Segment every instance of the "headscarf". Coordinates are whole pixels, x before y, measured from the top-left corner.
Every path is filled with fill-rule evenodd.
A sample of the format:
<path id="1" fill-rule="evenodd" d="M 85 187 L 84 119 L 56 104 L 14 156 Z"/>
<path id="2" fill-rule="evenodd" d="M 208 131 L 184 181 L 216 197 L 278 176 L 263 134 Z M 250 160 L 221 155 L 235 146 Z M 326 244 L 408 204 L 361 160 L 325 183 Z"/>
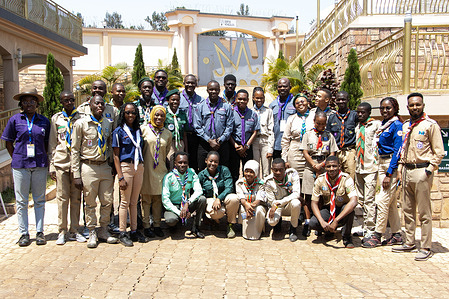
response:
<path id="1" fill-rule="evenodd" d="M 163 128 L 164 126 L 164 122 L 159 126 L 156 125 L 154 121 L 156 112 L 160 110 L 163 111 L 164 115 L 164 120 L 165 122 L 166 114 L 166 110 L 163 106 L 159 105 L 155 105 L 151 111 L 150 116 L 150 122 L 153 127 L 159 129 L 159 130 Z"/>
<path id="2" fill-rule="evenodd" d="M 250 160 L 245 163 L 243 171 L 245 171 L 247 169 L 253 170 L 257 177 L 259 173 L 259 163 L 257 161 L 253 160 Z"/>

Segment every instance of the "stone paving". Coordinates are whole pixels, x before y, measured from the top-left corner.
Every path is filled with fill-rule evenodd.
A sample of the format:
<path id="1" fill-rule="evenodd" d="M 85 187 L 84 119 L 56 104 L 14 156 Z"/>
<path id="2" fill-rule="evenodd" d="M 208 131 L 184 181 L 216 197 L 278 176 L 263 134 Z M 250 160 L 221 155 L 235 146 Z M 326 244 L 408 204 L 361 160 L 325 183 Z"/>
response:
<path id="1" fill-rule="evenodd" d="M 57 228 L 56 224 L 57 210 L 56 201 L 49 201 L 46 207 L 46 236 L 49 244 L 42 246 L 31 245 L 24 248 L 18 247 L 17 219 L 15 215 L 0 223 L 0 298 L 46 297 L 51 298 L 171 298 L 175 297 L 194 298 L 207 298 L 270 297 L 274 298 L 335 297 L 367 298 L 394 297 L 447 298 L 449 293 L 449 229 L 434 229 L 433 257 L 425 262 L 414 262 L 414 253 L 392 253 L 390 247 L 380 247 L 373 249 L 360 248 L 360 239 L 355 238 L 356 249 L 345 249 L 340 238 L 325 242 L 324 238 L 313 235 L 307 239 L 291 243 L 287 237 L 275 238 L 267 234 L 259 241 L 246 241 L 239 235 L 233 240 L 226 239 L 224 230 L 214 231 L 206 230 L 206 239 L 192 239 L 182 230 L 175 235 L 126 248 L 119 244 L 112 245 L 101 243 L 97 249 L 87 249 L 85 243 L 68 242 L 63 246 L 56 246 Z M 30 232 L 33 238 L 35 234 L 33 223 Z M 283 231 L 287 231 L 288 223 L 284 223 Z M 30 220 L 35 217 L 30 208 Z"/>

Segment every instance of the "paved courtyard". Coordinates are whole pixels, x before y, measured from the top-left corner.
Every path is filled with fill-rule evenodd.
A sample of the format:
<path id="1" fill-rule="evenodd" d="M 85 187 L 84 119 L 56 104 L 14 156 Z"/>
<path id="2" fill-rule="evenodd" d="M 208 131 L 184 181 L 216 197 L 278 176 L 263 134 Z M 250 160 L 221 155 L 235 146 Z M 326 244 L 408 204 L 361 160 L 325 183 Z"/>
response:
<path id="1" fill-rule="evenodd" d="M 63 246 L 56 246 L 57 228 L 56 224 L 57 206 L 54 200 L 46 204 L 46 229 L 47 245 L 38 247 L 34 244 L 21 249 L 16 243 L 19 236 L 17 232 L 17 217 L 13 216 L 0 223 L 0 298 L 56 297 L 83 298 L 172 298 L 176 297 L 197 298 L 276 297 L 280 298 L 335 297 L 367 298 L 382 297 L 449 297 L 449 229 L 434 229 L 433 257 L 426 262 L 414 262 L 414 253 L 397 254 L 391 252 L 391 247 L 381 247 L 374 249 L 362 249 L 358 238 L 354 238 L 356 249 L 345 249 L 340 238 L 325 242 L 323 237 L 312 236 L 306 241 L 302 240 L 292 243 L 286 238 L 272 238 L 271 234 L 258 241 L 246 241 L 240 236 L 231 240 L 226 239 L 224 231 L 206 230 L 206 239 L 192 239 L 181 231 L 172 238 L 154 239 L 146 244 L 136 243 L 134 247 L 126 248 L 119 244 L 112 245 L 101 243 L 97 249 L 87 249 L 85 243 L 68 242 Z M 31 237 L 35 236 L 34 225 L 30 225 Z M 288 224 L 284 223 L 283 231 L 287 230 Z M 30 208 L 30 220 L 34 217 Z"/>

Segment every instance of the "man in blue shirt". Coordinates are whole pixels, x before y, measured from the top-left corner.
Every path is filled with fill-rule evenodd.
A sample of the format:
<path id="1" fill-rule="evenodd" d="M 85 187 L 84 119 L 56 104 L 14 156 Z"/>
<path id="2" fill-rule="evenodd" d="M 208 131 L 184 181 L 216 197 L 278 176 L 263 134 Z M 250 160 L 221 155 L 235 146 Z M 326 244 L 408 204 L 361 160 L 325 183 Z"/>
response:
<path id="1" fill-rule="evenodd" d="M 232 106 L 235 106 L 236 94 L 235 90 L 237 85 L 236 82 L 237 80 L 235 76 L 231 74 L 227 74 L 224 78 L 224 85 L 223 98 L 224 101 Z"/>
<path id="2" fill-rule="evenodd" d="M 286 122 L 289 116 L 295 114 L 296 110 L 293 104 L 293 96 L 290 92 L 291 86 L 289 79 L 285 78 L 281 78 L 277 84 L 277 88 L 279 96 L 268 107 L 273 110 L 274 124 L 274 131 L 275 141 L 273 155 L 273 159 L 277 158 L 281 158 L 281 154 L 282 150 L 281 145 L 281 141 L 284 130 L 285 130 Z"/>
<path id="3" fill-rule="evenodd" d="M 213 80 L 207 84 L 207 90 L 209 97 L 198 106 L 195 112 L 193 121 L 195 130 L 200 139 L 198 150 L 198 159 L 199 169 L 205 169 L 205 159 L 209 151 L 213 150 L 219 152 L 220 156 L 220 161 L 222 165 L 229 166 L 229 139 L 234 127 L 234 112 L 232 108 L 229 104 L 223 102 L 222 98 L 219 97 L 220 85 L 217 81 Z"/>
<path id="4" fill-rule="evenodd" d="M 154 78 L 155 85 L 153 89 L 152 99 L 156 105 L 163 105 L 165 108 L 165 97 L 168 92 L 167 88 L 166 88 L 168 81 L 168 75 L 166 71 L 161 69 L 156 71 Z"/>

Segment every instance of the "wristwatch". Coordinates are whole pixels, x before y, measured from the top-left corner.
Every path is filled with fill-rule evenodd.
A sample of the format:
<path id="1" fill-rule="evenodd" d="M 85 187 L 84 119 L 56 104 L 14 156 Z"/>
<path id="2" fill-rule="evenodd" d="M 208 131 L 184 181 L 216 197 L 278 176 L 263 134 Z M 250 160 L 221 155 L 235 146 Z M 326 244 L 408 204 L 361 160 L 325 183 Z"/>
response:
<path id="1" fill-rule="evenodd" d="M 427 176 L 430 176 L 432 173 L 430 170 L 426 169 L 425 168 L 425 172 Z"/>

